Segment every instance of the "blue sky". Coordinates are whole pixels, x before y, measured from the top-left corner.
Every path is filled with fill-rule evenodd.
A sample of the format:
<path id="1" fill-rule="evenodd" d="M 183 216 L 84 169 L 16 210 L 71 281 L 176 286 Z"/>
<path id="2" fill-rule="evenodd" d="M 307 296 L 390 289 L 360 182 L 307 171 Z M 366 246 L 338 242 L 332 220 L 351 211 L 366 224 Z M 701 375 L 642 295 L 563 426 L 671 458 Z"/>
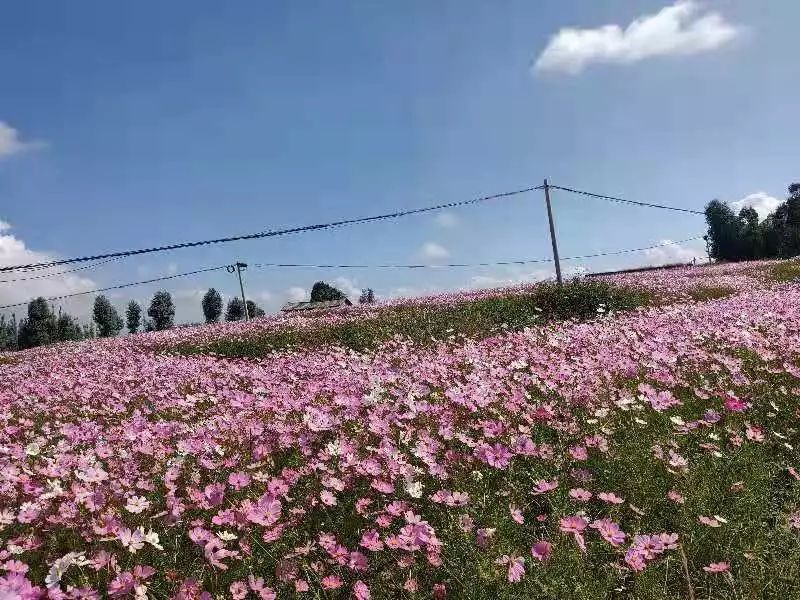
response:
<path id="1" fill-rule="evenodd" d="M 403 3 L 150 1 L 57 3 L 31 0 L 6 5 L 0 25 L 0 221 L 0 263 L 13 264 L 29 256 L 73 256 L 324 221 L 463 199 L 538 184 L 546 176 L 560 184 L 648 201 L 700 209 L 714 196 L 733 202 L 757 194 L 755 202 L 769 206 L 797 178 L 799 70 L 796 54 L 798 2 L 774 0 L 768 6 L 744 0 L 693 2 L 609 0 Z M 134 258 L 67 277 L 0 286 L 0 300 L 7 302 L 119 283 L 230 262 L 427 262 L 444 259 L 467 262 L 548 257 L 550 252 L 542 195 L 536 193 L 454 211 L 451 219 L 426 216 L 296 236 Z M 562 254 L 568 256 L 683 239 L 704 232 L 702 217 L 616 205 L 555 192 L 553 200 Z M 336 280 L 348 290 L 370 285 L 382 296 L 481 285 L 546 276 L 546 268 L 414 271 L 248 270 L 247 287 L 270 310 L 318 279 Z M 199 293 L 212 284 L 227 294 L 236 292 L 234 277 L 222 274 L 164 282 L 177 295 L 180 321 L 199 319 Z M 690 256 L 700 244 L 660 252 L 576 263 L 593 270 Z M 147 286 L 113 296 L 117 304 L 150 296 L 157 287 Z M 63 305 L 84 314 L 87 299 Z"/>

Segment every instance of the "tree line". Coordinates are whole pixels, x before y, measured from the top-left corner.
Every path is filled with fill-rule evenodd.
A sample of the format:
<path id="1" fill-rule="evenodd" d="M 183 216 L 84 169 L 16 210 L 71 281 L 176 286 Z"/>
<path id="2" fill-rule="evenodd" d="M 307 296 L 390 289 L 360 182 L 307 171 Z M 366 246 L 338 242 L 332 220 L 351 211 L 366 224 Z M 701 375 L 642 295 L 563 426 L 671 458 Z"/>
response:
<path id="1" fill-rule="evenodd" d="M 114 337 L 125 327 L 130 334 L 142 331 L 161 331 L 174 327 L 175 307 L 171 294 L 162 290 L 155 293 L 143 318 L 143 307 L 132 299 L 125 308 L 125 321 L 106 295 L 99 295 L 94 300 L 91 323 L 81 325 L 78 319 L 58 309 L 58 314 L 43 296 L 30 301 L 27 307 L 27 316 L 18 323 L 15 318 L 9 319 L 0 314 L 0 351 L 24 349 L 60 342 L 88 339 Z M 207 324 L 219 322 L 224 315 L 224 320 L 230 322 L 264 316 L 266 312 L 251 299 L 243 303 L 241 298 L 232 296 L 225 306 L 221 295 L 215 288 L 211 288 L 202 297 L 201 306 Z M 340 290 L 320 280 L 311 289 L 311 302 L 343 299 L 347 296 Z M 373 303 L 375 299 L 374 291 L 369 287 L 361 292 L 360 303 Z"/>
<path id="2" fill-rule="evenodd" d="M 142 331 L 161 331 L 174 327 L 175 307 L 171 294 L 162 290 L 155 293 L 143 317 L 143 307 L 136 301 L 130 301 L 126 308 L 124 321 L 115 307 L 105 295 L 100 295 L 95 298 L 92 309 L 92 323 L 81 325 L 76 318 L 59 309 L 58 314 L 43 296 L 28 302 L 26 317 L 17 322 L 15 318 L 9 319 L 0 314 L 0 351 L 20 350 L 60 342 L 98 338 L 115 337 L 125 327 L 130 334 Z M 222 297 L 216 290 L 212 288 L 203 296 L 202 307 L 207 322 L 217 322 L 222 312 Z M 229 321 L 241 320 L 244 316 L 242 300 L 236 296 L 228 302 L 225 319 Z M 264 316 L 264 309 L 248 299 L 247 306 L 250 317 Z"/>
<path id="3" fill-rule="evenodd" d="M 724 261 L 737 261 L 772 258 L 788 258 L 800 255 L 800 183 L 794 183 L 789 186 L 789 197 L 761 222 L 757 212 L 751 207 L 742 208 L 738 214 L 727 204 L 719 200 L 710 201 L 704 210 L 709 231 L 705 237 L 711 258 Z"/>

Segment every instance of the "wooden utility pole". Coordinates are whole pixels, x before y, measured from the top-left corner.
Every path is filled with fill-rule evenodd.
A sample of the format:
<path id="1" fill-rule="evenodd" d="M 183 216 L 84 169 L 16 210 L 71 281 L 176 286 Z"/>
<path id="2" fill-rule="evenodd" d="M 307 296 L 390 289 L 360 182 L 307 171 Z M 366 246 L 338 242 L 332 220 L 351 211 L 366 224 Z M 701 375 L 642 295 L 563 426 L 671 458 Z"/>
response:
<path id="1" fill-rule="evenodd" d="M 241 297 L 243 305 L 243 309 L 244 319 L 247 320 L 250 318 L 245 295 L 241 272 L 247 268 L 247 263 L 237 262 L 233 265 L 230 265 L 225 269 L 230 273 L 236 272 L 238 276 L 240 287 Z"/>
<path id="2" fill-rule="evenodd" d="M 556 277 L 558 285 L 563 285 L 556 235 L 551 205 L 550 193 L 549 191 L 550 187 L 547 179 L 544 179 L 544 188 L 547 211 L 552 247 L 554 264 L 555 264 Z"/>

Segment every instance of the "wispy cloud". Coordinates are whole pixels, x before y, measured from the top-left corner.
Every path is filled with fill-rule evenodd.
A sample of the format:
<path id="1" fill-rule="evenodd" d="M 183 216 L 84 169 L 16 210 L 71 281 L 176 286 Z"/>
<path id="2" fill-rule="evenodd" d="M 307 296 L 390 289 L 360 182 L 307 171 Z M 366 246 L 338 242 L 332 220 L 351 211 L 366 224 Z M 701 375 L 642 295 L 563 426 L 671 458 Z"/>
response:
<path id="1" fill-rule="evenodd" d="M 660 242 L 661 246 L 649 249 L 645 252 L 645 256 L 649 265 L 660 266 L 670 264 L 691 262 L 695 258 L 699 261 L 703 259 L 703 252 L 697 249 L 682 246 L 676 242 L 667 239 Z"/>
<path id="2" fill-rule="evenodd" d="M 20 135 L 19 131 L 14 128 L 4 121 L 0 121 L 0 160 L 23 152 L 37 149 L 45 146 L 45 142 L 34 140 L 23 140 Z"/>
<path id="3" fill-rule="evenodd" d="M 53 267 L 42 271 L 26 272 L 10 272 L 0 274 L 0 281 L 18 280 L 13 283 L 0 284 L 0 305 L 4 305 L 28 301 L 38 296 L 51 297 L 86 291 L 97 287 L 94 281 L 80 274 L 70 273 L 50 277 L 49 275 L 67 270 L 63 267 Z M 0 266 L 6 266 L 42 262 L 53 260 L 54 256 L 47 253 L 30 249 L 23 240 L 11 233 L 11 225 L 0 219 Z M 93 298 L 89 296 L 82 296 L 62 304 L 69 305 L 79 316 L 85 317 L 88 313 L 88 307 Z M 26 313 L 26 306 L 20 306 L 3 312 L 15 312 L 19 315 Z"/>
<path id="4" fill-rule="evenodd" d="M 450 212 L 445 211 L 437 214 L 434 220 L 437 225 L 443 228 L 453 228 L 457 226 L 459 222 L 458 218 L 455 214 Z"/>
<path id="5" fill-rule="evenodd" d="M 782 201 L 763 192 L 756 192 L 736 201 L 730 203 L 730 206 L 738 213 L 742 208 L 751 207 L 755 209 L 758 214 L 759 219 L 763 220 L 777 208 Z"/>
<path id="6" fill-rule="evenodd" d="M 628 64 L 659 56 L 686 56 L 715 50 L 736 39 L 745 29 L 730 23 L 718 12 L 703 12 L 699 3 L 692 0 L 680 0 L 654 14 L 641 16 L 633 21 L 624 29 L 616 23 L 588 29 L 564 28 L 556 33 L 534 63 L 534 70 L 538 72 L 549 71 L 576 75 L 593 63 Z"/>
<path id="7" fill-rule="evenodd" d="M 449 257 L 450 253 L 446 248 L 439 244 L 434 242 L 428 242 L 423 244 L 418 253 L 421 258 L 426 260 L 437 261 L 443 260 Z"/>

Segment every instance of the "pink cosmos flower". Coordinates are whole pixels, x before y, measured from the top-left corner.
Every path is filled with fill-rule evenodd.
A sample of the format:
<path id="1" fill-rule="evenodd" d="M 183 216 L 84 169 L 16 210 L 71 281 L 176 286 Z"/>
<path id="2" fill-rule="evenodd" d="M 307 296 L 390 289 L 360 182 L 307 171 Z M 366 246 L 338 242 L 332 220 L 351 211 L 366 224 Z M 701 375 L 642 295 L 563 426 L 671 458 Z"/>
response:
<path id="1" fill-rule="evenodd" d="M 366 584 L 359 580 L 353 585 L 353 595 L 356 600 L 370 600 L 370 591 Z"/>
<path id="2" fill-rule="evenodd" d="M 592 493 L 587 490 L 580 488 L 574 488 L 569 491 L 569 496 L 574 499 L 580 502 L 588 502 L 592 497 Z"/>
<path id="3" fill-rule="evenodd" d="M 150 507 L 150 503 L 145 497 L 139 496 L 131 496 L 128 500 L 125 508 L 130 512 L 136 514 L 140 513 L 146 510 Z"/>
<path id="4" fill-rule="evenodd" d="M 299 579 L 295 581 L 295 589 L 297 593 L 303 593 L 309 591 L 310 587 L 307 581 Z"/>
<path id="5" fill-rule="evenodd" d="M 789 515 L 788 519 L 788 523 L 790 528 L 800 530 L 800 511 L 795 511 Z"/>
<path id="6" fill-rule="evenodd" d="M 335 575 L 328 575 L 323 577 L 321 581 L 322 587 L 325 589 L 336 589 L 340 588 L 343 584 L 342 579 Z"/>
<path id="7" fill-rule="evenodd" d="M 508 567 L 507 578 L 510 583 L 515 583 L 520 581 L 523 577 L 525 573 L 524 562 L 524 557 L 511 557 L 508 562 Z"/>
<path id="8" fill-rule="evenodd" d="M 558 486 L 558 481 L 556 480 L 548 481 L 544 480 L 540 480 L 535 483 L 533 494 L 535 495 L 539 495 L 547 493 L 557 488 Z"/>
<path id="9" fill-rule="evenodd" d="M 577 461 L 584 461 L 588 459 L 588 452 L 585 446 L 574 446 L 569 448 L 569 452 L 572 458 Z"/>
<path id="10" fill-rule="evenodd" d="M 260 600 L 276 600 L 276 594 L 273 589 L 265 585 L 263 578 L 253 576 L 252 574 L 248 576 L 248 584 L 250 589 L 259 596 Z"/>
<path id="11" fill-rule="evenodd" d="M 727 410 L 731 412 L 743 412 L 747 410 L 750 406 L 750 404 L 740 399 L 731 393 L 729 392 L 723 395 L 724 401 L 724 405 Z"/>
<path id="12" fill-rule="evenodd" d="M 512 519 L 519 524 L 524 524 L 524 517 L 522 511 L 513 505 L 509 507 L 509 508 Z"/>
<path id="13" fill-rule="evenodd" d="M 540 541 L 531 548 L 531 553 L 533 557 L 541 562 L 545 562 L 549 559 L 552 552 L 552 544 L 547 541 Z"/>
<path id="14" fill-rule="evenodd" d="M 610 492 L 600 492 L 597 496 L 600 500 L 607 503 L 616 505 L 624 503 L 624 498 L 618 496 L 614 493 Z"/>
<path id="15" fill-rule="evenodd" d="M 243 472 L 233 472 L 228 477 L 228 484 L 236 490 L 238 491 L 248 486 L 251 480 L 251 478 L 247 473 Z"/>
<path id="16" fill-rule="evenodd" d="M 699 515 L 698 520 L 700 523 L 710 527 L 717 528 L 721 526 L 721 524 L 716 518 L 712 517 L 708 517 L 703 515 Z"/>
<path id="17" fill-rule="evenodd" d="M 755 442 L 763 442 L 765 438 L 764 432 L 760 427 L 746 424 L 746 436 L 748 440 Z"/>
<path id="18" fill-rule="evenodd" d="M 617 524 L 608 519 L 600 519 L 594 521 L 590 526 L 598 531 L 603 538 L 613 546 L 616 547 L 622 544 L 626 538 L 626 534 L 621 530 Z"/>
<path id="19" fill-rule="evenodd" d="M 433 594 L 434 600 L 445 600 L 447 593 L 445 584 L 441 583 L 438 583 L 433 585 Z"/>
<path id="20" fill-rule="evenodd" d="M 729 571 L 730 567 L 729 563 L 725 562 L 718 562 L 716 563 L 711 563 L 708 565 L 703 567 L 703 570 L 709 573 L 724 573 Z"/>
<path id="21" fill-rule="evenodd" d="M 327 506 L 335 506 L 337 503 L 337 499 L 330 491 L 326 489 L 320 493 L 320 498 L 323 504 Z"/>
<path id="22" fill-rule="evenodd" d="M 667 495 L 668 499 L 678 504 L 685 504 L 685 498 L 682 494 L 675 490 L 670 490 Z"/>
<path id="23" fill-rule="evenodd" d="M 580 515 L 574 515 L 566 517 L 560 519 L 559 524 L 560 531 L 567 533 L 578 534 L 584 531 L 588 524 L 588 520 Z"/>
<path id="24" fill-rule="evenodd" d="M 248 593 L 248 589 L 246 584 L 242 581 L 235 581 L 229 585 L 229 590 L 233 599 L 234 600 L 242 600 L 246 597 Z"/>
<path id="25" fill-rule="evenodd" d="M 370 530 L 363 533 L 359 544 L 368 550 L 375 552 L 382 550 L 384 546 L 377 531 L 373 530 Z"/>

